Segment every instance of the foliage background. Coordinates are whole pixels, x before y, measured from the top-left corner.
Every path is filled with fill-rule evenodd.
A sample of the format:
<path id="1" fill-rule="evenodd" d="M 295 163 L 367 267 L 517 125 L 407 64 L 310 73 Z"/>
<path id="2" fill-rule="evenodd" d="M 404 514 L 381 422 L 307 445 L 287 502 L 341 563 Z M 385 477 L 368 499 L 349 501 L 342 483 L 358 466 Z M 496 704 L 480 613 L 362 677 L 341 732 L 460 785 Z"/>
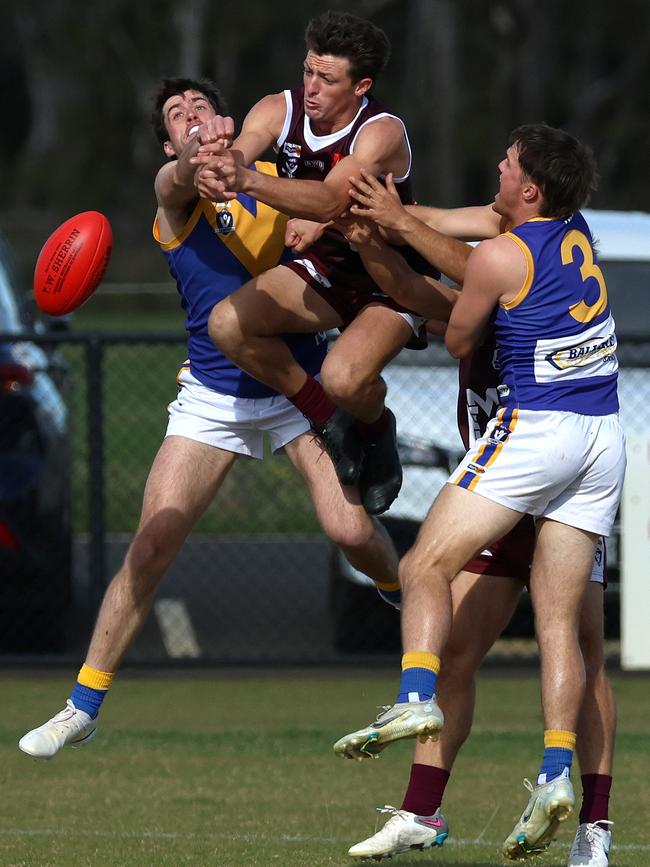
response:
<path id="1" fill-rule="evenodd" d="M 647 50 L 650 5 L 642 0 L 574 0 L 405 0 L 305 0 L 299 5 L 249 0 L 226 4 L 211 0 L 139 0 L 107 0 L 85 3 L 70 0 L 34 0 L 5 8 L 0 31 L 0 97 L 5 116 L 0 132 L 0 225 L 16 248 L 25 278 L 44 239 L 56 224 L 78 210 L 95 209 L 106 212 L 115 227 L 115 252 L 107 278 L 109 282 L 153 282 L 167 280 L 164 264 L 148 234 L 153 210 L 152 179 L 162 157 L 149 127 L 150 98 L 159 78 L 168 75 L 208 75 L 218 82 L 239 122 L 257 97 L 300 82 L 304 27 L 310 16 L 331 7 L 369 17 L 389 33 L 394 52 L 386 74 L 378 83 L 376 94 L 406 120 L 414 149 L 417 198 L 446 206 L 488 201 L 495 191 L 496 169 L 509 130 L 523 121 L 540 120 L 563 126 L 593 145 L 603 177 L 593 206 L 648 210 L 650 198 L 650 162 L 645 159 L 645 144 L 650 138 L 650 55 Z"/>

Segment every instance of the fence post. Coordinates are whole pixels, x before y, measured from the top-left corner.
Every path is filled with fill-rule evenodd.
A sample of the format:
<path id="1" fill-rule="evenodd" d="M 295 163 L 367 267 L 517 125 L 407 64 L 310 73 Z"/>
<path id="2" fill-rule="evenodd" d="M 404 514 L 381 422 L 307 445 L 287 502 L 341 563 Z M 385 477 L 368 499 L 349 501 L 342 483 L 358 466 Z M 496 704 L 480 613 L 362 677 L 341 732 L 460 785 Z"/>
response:
<path id="1" fill-rule="evenodd" d="M 96 613 L 101 602 L 106 585 L 105 542 L 105 492 L 104 455 L 103 394 L 103 365 L 104 343 L 102 336 L 97 334 L 91 334 L 86 343 L 87 389 L 87 415 L 89 467 L 89 509 L 90 521 L 89 568 L 90 572 L 89 589 L 89 605 L 92 612 Z"/>

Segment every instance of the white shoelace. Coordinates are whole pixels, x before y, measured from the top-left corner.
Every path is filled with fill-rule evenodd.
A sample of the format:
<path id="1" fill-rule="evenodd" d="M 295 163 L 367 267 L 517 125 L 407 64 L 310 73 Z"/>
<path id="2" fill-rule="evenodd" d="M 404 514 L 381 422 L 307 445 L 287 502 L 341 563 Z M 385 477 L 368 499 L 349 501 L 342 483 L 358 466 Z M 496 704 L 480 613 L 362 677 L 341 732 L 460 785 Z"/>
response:
<path id="1" fill-rule="evenodd" d="M 594 823 L 586 823 L 585 834 L 579 834 L 577 838 L 577 845 L 575 854 L 582 856 L 590 856 L 594 854 L 594 844 L 602 842 L 600 836 L 597 831 L 606 831 L 607 829 L 601 826 L 609 825 L 613 825 L 613 822 L 608 820 L 600 820 Z"/>

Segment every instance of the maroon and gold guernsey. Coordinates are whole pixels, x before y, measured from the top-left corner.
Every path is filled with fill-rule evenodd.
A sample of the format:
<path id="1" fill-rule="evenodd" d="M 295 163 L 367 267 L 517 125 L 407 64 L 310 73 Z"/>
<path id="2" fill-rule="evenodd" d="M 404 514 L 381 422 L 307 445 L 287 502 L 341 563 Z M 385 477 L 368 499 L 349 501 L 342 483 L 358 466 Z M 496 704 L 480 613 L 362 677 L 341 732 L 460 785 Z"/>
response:
<path id="1" fill-rule="evenodd" d="M 353 153 L 358 135 L 365 126 L 384 117 L 395 118 L 404 128 L 404 137 L 409 153 L 409 165 L 405 176 L 394 179 L 402 203 L 414 203 L 410 182 L 411 160 L 407 134 L 403 122 L 370 95 L 364 97 L 356 115 L 346 127 L 329 135 L 316 135 L 304 110 L 304 86 L 291 90 L 285 90 L 286 110 L 285 122 L 276 146 L 277 153 L 276 164 L 279 177 L 322 181 L 340 159 Z M 380 290 L 367 273 L 358 254 L 341 234 L 330 227 L 300 260 L 285 264 L 300 275 L 339 313 L 347 325 L 367 303 L 378 302 L 397 310 L 405 309 Z M 415 271 L 438 277 L 439 273 L 410 247 L 398 248 Z"/>

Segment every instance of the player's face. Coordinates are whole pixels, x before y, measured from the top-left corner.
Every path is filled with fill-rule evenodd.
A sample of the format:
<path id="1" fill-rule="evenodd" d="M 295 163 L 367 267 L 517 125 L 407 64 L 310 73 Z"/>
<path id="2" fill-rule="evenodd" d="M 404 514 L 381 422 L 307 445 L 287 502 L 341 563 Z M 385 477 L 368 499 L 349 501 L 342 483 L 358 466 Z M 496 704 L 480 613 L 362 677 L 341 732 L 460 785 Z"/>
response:
<path id="1" fill-rule="evenodd" d="M 507 216 L 511 213 L 512 209 L 520 203 L 522 190 L 524 185 L 524 176 L 518 158 L 517 146 L 513 145 L 508 149 L 504 158 L 498 165 L 500 176 L 499 191 L 495 197 L 494 209 L 497 213 Z"/>
<path id="2" fill-rule="evenodd" d="M 215 116 L 216 113 L 208 99 L 200 91 L 190 90 L 171 97 L 164 103 L 162 110 L 163 121 L 169 137 L 169 141 L 165 146 L 165 150 L 168 156 L 179 155 L 189 139 L 202 123 Z"/>
<path id="3" fill-rule="evenodd" d="M 356 113 L 360 97 L 370 88 L 372 81 L 368 77 L 354 83 L 350 76 L 350 65 L 348 59 L 329 55 L 318 55 L 309 50 L 305 59 L 303 78 L 305 91 L 304 102 L 305 114 L 316 124 L 325 125 L 336 122 L 351 112 Z"/>

